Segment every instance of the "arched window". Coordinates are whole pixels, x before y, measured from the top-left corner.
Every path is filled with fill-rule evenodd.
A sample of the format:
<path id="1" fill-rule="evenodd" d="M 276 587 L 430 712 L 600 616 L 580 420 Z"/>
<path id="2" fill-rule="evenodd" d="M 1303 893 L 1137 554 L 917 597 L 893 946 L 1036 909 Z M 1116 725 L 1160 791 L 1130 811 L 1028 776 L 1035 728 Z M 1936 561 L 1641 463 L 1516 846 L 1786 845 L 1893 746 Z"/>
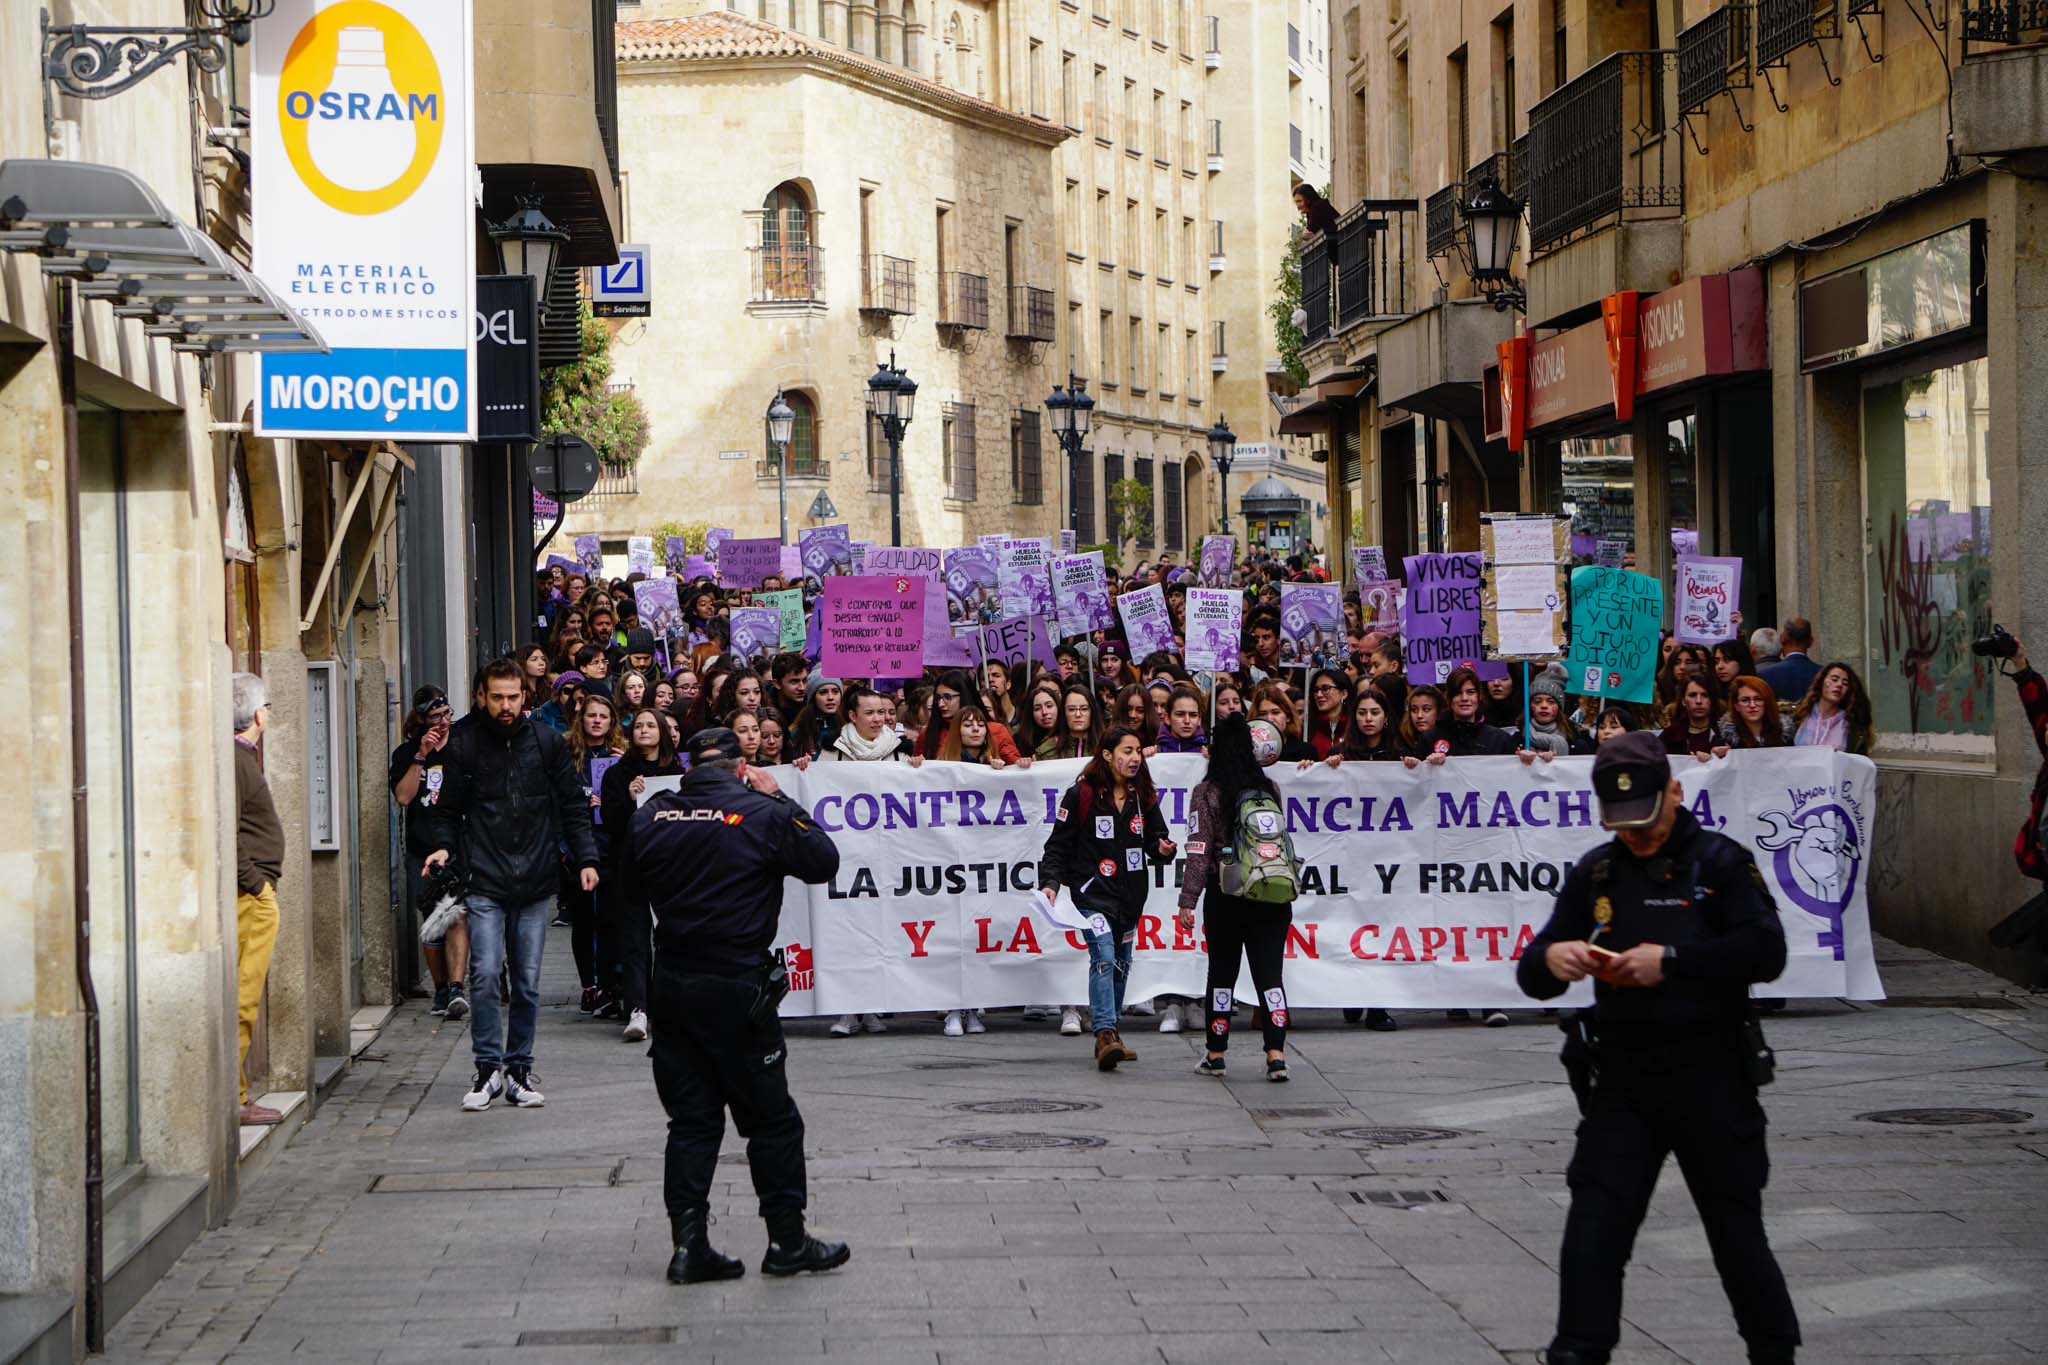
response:
<path id="1" fill-rule="evenodd" d="M 801 391 L 784 391 L 782 398 L 794 415 L 790 440 L 785 452 L 786 472 L 791 476 L 817 476 L 826 473 L 817 456 L 816 406 L 811 396 Z M 764 455 L 763 466 L 771 475 L 775 468 L 773 444 L 767 441 L 767 431 L 764 418 Z"/>
<path id="2" fill-rule="evenodd" d="M 903 65 L 912 70 L 921 72 L 923 61 L 923 43 L 924 29 L 914 0 L 903 0 L 902 15 L 904 27 L 903 48 Z"/>
<path id="3" fill-rule="evenodd" d="M 804 300 L 816 297 L 820 281 L 811 235 L 812 211 L 809 196 L 802 187 L 793 182 L 784 182 L 771 191 L 764 201 L 760 227 L 759 251 L 761 288 L 758 296 L 764 300 Z"/>

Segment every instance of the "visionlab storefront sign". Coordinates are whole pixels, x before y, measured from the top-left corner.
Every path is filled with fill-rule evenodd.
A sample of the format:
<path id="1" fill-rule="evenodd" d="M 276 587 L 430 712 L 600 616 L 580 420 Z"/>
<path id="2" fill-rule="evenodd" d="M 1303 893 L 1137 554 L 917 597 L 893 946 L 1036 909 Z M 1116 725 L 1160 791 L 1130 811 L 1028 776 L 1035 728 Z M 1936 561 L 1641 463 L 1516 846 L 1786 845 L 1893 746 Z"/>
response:
<path id="1" fill-rule="evenodd" d="M 256 429 L 265 436 L 447 441 L 476 439 L 476 382 L 471 9 L 469 0 L 278 0 L 275 11 L 255 24 L 252 75 L 254 261 L 257 274 L 324 334 L 332 353 L 260 355 Z"/>

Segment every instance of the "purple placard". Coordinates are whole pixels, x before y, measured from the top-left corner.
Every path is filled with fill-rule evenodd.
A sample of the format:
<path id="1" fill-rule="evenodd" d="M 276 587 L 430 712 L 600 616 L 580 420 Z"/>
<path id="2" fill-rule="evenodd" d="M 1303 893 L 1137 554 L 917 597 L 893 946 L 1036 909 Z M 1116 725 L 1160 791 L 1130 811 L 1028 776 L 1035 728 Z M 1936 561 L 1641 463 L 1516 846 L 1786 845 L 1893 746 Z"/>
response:
<path id="1" fill-rule="evenodd" d="M 1092 551 L 1087 554 L 1063 556 L 1052 565 L 1052 580 L 1058 609 L 1057 624 L 1062 639 L 1069 639 L 1110 628 L 1113 619 L 1102 552 Z"/>
<path id="2" fill-rule="evenodd" d="M 821 664 L 826 675 L 844 679 L 872 677 L 894 678 L 915 677 L 923 671 L 927 580 L 907 575 L 879 576 L 830 575 L 824 579 L 820 618 Z"/>
<path id="3" fill-rule="evenodd" d="M 1002 610 L 1006 616 L 1025 615 L 1053 616 L 1054 606 L 1045 540 L 1035 538 L 1005 538 L 998 548 L 998 578 Z"/>
<path id="4" fill-rule="evenodd" d="M 711 565 L 706 556 L 694 554 L 687 554 L 682 567 L 682 576 L 687 581 L 693 581 L 702 578 L 710 577 L 712 573 Z"/>
<path id="5" fill-rule="evenodd" d="M 581 565 L 573 558 L 552 553 L 547 556 L 546 567 L 551 568 L 560 567 L 564 573 L 565 577 L 582 573 Z"/>
<path id="6" fill-rule="evenodd" d="M 604 777 L 611 767 L 619 761 L 619 756 L 609 755 L 593 755 L 589 760 L 589 789 L 594 796 L 601 792 Z M 601 802 L 593 800 L 591 807 L 591 815 L 593 823 L 602 824 L 602 811 Z"/>
<path id="7" fill-rule="evenodd" d="M 761 587 L 766 578 L 781 572 L 781 554 L 785 547 L 775 538 L 729 539 L 722 546 L 718 562 L 718 581 L 721 587 L 749 589 Z"/>
<path id="8" fill-rule="evenodd" d="M 1166 602 L 1163 587 L 1154 584 L 1136 592 L 1125 592 L 1115 600 L 1129 646 L 1129 658 L 1140 662 L 1155 651 L 1176 652 L 1172 620 Z"/>
<path id="9" fill-rule="evenodd" d="M 685 636 L 687 629 L 679 601 L 678 580 L 672 577 L 644 579 L 632 585 L 641 622 L 659 641 Z"/>
<path id="10" fill-rule="evenodd" d="M 851 575 L 853 571 L 851 538 L 848 525 L 837 525 L 809 528 L 800 533 L 798 545 L 801 568 L 806 580 L 820 585 L 829 577 Z"/>
<path id="11" fill-rule="evenodd" d="M 1675 558 L 1696 556 L 1698 552 L 1699 533 L 1696 529 L 1684 528 L 1671 528 L 1670 538 Z"/>
<path id="12" fill-rule="evenodd" d="M 978 664 L 978 642 L 974 628 L 967 628 L 967 633 L 956 635 L 949 619 L 944 593 L 928 589 L 925 618 L 925 663 L 928 668 L 972 668 Z"/>
<path id="13" fill-rule="evenodd" d="M 1361 586 L 1368 583 L 1387 581 L 1387 576 L 1384 548 L 1377 545 L 1352 547 L 1351 554 L 1354 586 Z"/>
<path id="14" fill-rule="evenodd" d="M 733 609 L 729 615 L 729 650 L 743 663 L 750 662 L 763 652 L 774 653 L 779 649 L 781 634 L 781 612 L 774 607 L 749 607 Z"/>
<path id="15" fill-rule="evenodd" d="M 945 579 L 950 619 L 956 623 L 983 622 L 997 619 L 1000 615 L 995 557 L 993 552 L 980 547 L 962 547 L 948 550 L 944 554 Z"/>
<path id="16" fill-rule="evenodd" d="M 716 560 L 720 552 L 721 545 L 728 540 L 735 538 L 733 528 L 713 527 L 707 530 L 705 538 L 705 554 L 708 559 Z"/>
<path id="17" fill-rule="evenodd" d="M 1622 538 L 1601 538 L 1597 543 L 1594 556 L 1599 567 L 1622 568 L 1626 560 L 1628 542 Z"/>
<path id="18" fill-rule="evenodd" d="M 1243 593 L 1233 588 L 1196 588 L 1188 590 L 1186 605 L 1186 642 L 1185 663 L 1189 669 L 1199 671 L 1235 671 L 1241 660 L 1242 615 L 1244 603 Z"/>
<path id="19" fill-rule="evenodd" d="M 669 536 L 664 539 L 664 562 L 669 575 L 687 575 L 687 565 L 690 555 L 685 537 Z"/>
<path id="20" fill-rule="evenodd" d="M 1361 622 L 1369 629 L 1384 633 L 1400 631 L 1400 602 L 1402 585 L 1399 580 L 1367 581 L 1358 584 L 1361 612 Z"/>
<path id="21" fill-rule="evenodd" d="M 1048 624 L 1042 617 L 1020 615 L 983 625 L 980 630 L 980 646 L 984 659 L 1006 663 L 1014 673 L 1027 663 L 1049 670 L 1056 667 Z"/>
<path id="22" fill-rule="evenodd" d="M 1327 664 L 1342 653 L 1345 646 L 1344 617 L 1341 585 L 1332 583 L 1322 584 L 1282 583 L 1280 587 L 1281 644 L 1280 662 L 1296 667 Z"/>
<path id="23" fill-rule="evenodd" d="M 1076 552 L 1077 542 L 1077 532 L 1071 529 L 1061 529 L 1057 534 L 1057 555 L 1062 556 L 1070 556 Z"/>
<path id="24" fill-rule="evenodd" d="M 1570 554 L 1575 559 L 1594 559 L 1598 553 L 1599 541 L 1596 537 L 1586 534 L 1573 533 L 1570 537 Z"/>
<path id="25" fill-rule="evenodd" d="M 1404 563 L 1408 587 L 1402 617 L 1408 678 L 1411 684 L 1439 684 L 1462 663 L 1474 666 L 1482 679 L 1506 676 L 1505 664 L 1484 661 L 1482 614 L 1482 555 L 1476 552 L 1407 556 Z"/>
<path id="26" fill-rule="evenodd" d="M 1676 563 L 1676 587 L 1674 597 L 1674 638 L 1683 643 L 1710 645 L 1734 638 L 1737 631 L 1731 619 L 1739 601 L 1742 561 L 1739 557 L 1681 556 Z"/>
<path id="27" fill-rule="evenodd" d="M 596 575 L 602 571 L 602 561 L 601 538 L 596 534 L 583 534 L 573 537 L 573 545 L 577 561 L 586 575 Z"/>
<path id="28" fill-rule="evenodd" d="M 1229 587 L 1235 563 L 1235 537 L 1227 534 L 1213 534 L 1204 537 L 1200 553 L 1199 582 L 1202 586 L 1216 588 Z"/>

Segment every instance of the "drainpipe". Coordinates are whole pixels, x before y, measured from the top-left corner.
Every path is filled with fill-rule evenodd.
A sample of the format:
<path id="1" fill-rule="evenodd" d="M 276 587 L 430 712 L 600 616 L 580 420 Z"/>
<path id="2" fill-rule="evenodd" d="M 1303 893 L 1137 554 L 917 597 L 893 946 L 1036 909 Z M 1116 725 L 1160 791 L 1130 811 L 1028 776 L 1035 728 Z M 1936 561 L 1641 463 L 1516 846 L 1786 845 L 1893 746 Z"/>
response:
<path id="1" fill-rule="evenodd" d="M 53 315 L 56 321 L 56 354 L 63 421 L 69 663 L 75 968 L 85 1024 L 85 1322 L 87 1351 L 97 1353 L 104 1349 L 103 1189 L 100 1010 L 92 974 L 85 676 L 86 662 L 82 576 L 80 463 L 75 362 L 75 298 L 70 281 L 59 279 L 53 285 Z"/>

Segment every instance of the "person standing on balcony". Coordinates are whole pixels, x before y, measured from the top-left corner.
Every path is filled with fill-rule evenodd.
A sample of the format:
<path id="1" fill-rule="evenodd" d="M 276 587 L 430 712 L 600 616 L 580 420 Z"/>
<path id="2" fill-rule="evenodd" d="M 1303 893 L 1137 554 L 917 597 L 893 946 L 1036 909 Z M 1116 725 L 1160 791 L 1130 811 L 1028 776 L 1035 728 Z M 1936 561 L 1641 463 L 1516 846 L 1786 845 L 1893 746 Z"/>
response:
<path id="1" fill-rule="evenodd" d="M 1292 191 L 1293 201 L 1302 218 L 1305 232 L 1309 236 L 1328 233 L 1335 227 L 1340 215 L 1331 203 L 1306 181 L 1296 185 Z"/>

